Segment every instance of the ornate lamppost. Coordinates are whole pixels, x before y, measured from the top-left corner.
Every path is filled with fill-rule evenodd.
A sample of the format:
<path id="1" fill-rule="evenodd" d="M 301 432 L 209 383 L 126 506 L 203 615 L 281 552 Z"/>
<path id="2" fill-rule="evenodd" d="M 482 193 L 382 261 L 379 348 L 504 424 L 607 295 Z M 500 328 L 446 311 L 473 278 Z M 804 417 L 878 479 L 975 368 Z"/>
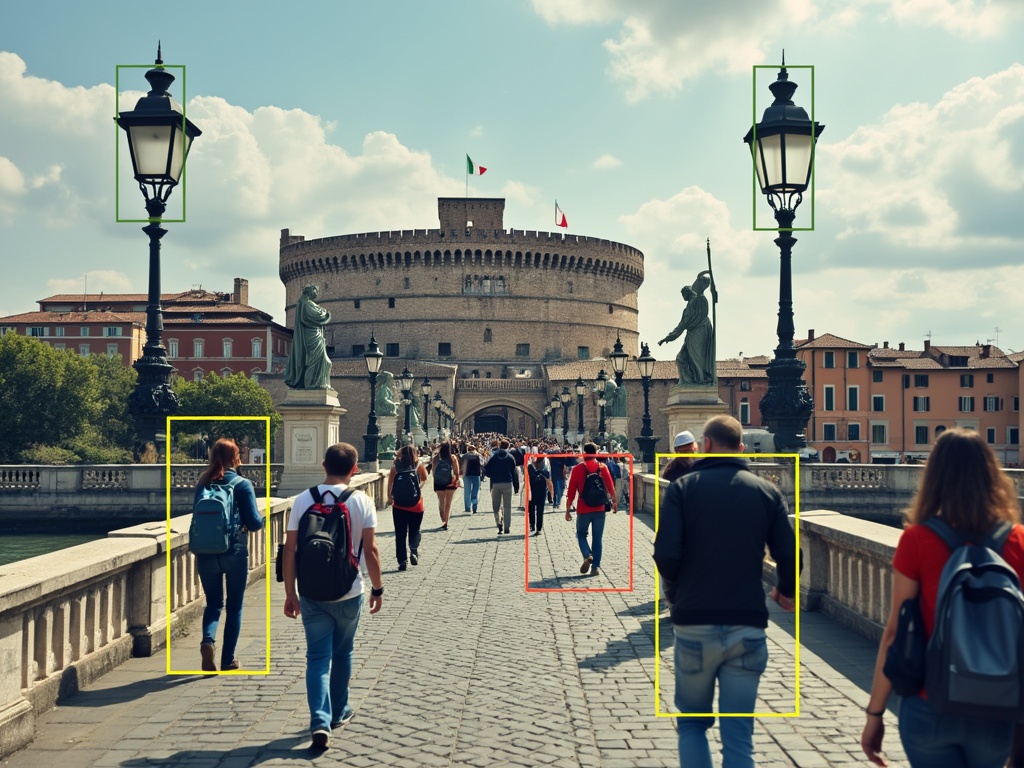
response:
<path id="1" fill-rule="evenodd" d="M 434 406 L 437 416 L 437 439 L 442 439 L 441 428 L 441 411 L 443 399 L 440 392 L 436 392 L 433 400 Z"/>
<path id="2" fill-rule="evenodd" d="M 570 392 L 568 386 L 563 386 L 562 392 L 560 393 L 559 398 L 561 402 L 563 414 L 563 423 L 562 427 L 563 431 L 563 444 L 564 444 L 568 434 L 568 407 L 572 397 Z"/>
<path id="3" fill-rule="evenodd" d="M 550 436 L 548 425 L 548 417 L 550 413 L 550 405 L 546 403 L 542 412 L 543 418 L 543 429 L 545 436 Z"/>
<path id="4" fill-rule="evenodd" d="M 604 395 L 608 377 L 603 367 L 599 372 L 596 378 L 596 387 L 598 395 L 599 415 L 599 439 L 607 448 L 607 441 L 605 417 L 605 412 L 606 400 Z"/>
<path id="5" fill-rule="evenodd" d="M 177 411 L 179 402 L 170 385 L 170 377 L 173 371 L 161 339 L 163 328 L 161 304 L 160 239 L 168 232 L 160 224 L 170 192 L 178 184 L 192 141 L 202 133 L 183 113 L 181 106 L 174 101 L 167 89 L 176 78 L 163 67 L 160 45 L 154 67 L 144 74 L 152 89 L 137 102 L 134 110 L 119 113 L 115 120 L 126 133 L 135 177 L 144 196 L 149 222 L 142 230 L 149 236 L 149 275 L 146 320 L 146 340 L 142 356 L 132 364 L 138 373 L 137 384 L 128 399 L 128 408 L 135 421 L 135 451 L 138 456 L 149 441 L 163 454 L 165 419 Z"/>
<path id="6" fill-rule="evenodd" d="M 768 390 L 759 403 L 763 422 L 773 434 L 777 451 L 796 451 L 806 446 L 805 429 L 813 407 L 812 398 L 803 380 L 805 364 L 797 358 L 793 343 L 794 331 L 791 260 L 792 245 L 797 242 L 792 233 L 795 212 L 810 182 L 816 141 L 825 126 L 809 120 L 805 110 L 791 101 L 797 85 L 789 81 L 784 59 L 776 81 L 769 86 L 775 100 L 764 112 L 761 121 L 748 131 L 743 140 L 750 146 L 760 187 L 773 211 L 778 227 L 778 236 L 775 240 L 781 255 L 777 334 L 779 341 L 774 358 L 767 368 Z"/>
<path id="7" fill-rule="evenodd" d="M 621 387 L 623 377 L 629 357 L 624 351 L 622 342 L 618 335 L 612 351 L 609 355 L 612 364 L 616 386 Z"/>
<path id="8" fill-rule="evenodd" d="M 369 376 L 370 384 L 370 408 L 368 418 L 367 432 L 364 437 L 365 445 L 365 460 L 376 462 L 378 457 L 377 451 L 379 436 L 379 429 L 375 409 L 376 379 L 381 369 L 384 356 L 381 352 L 372 332 L 368 350 L 363 354 Z"/>
<path id="9" fill-rule="evenodd" d="M 583 381 L 581 375 L 579 375 L 575 384 L 575 389 L 577 397 L 577 430 L 578 440 L 582 440 L 584 433 L 583 404 L 584 394 L 586 393 L 587 387 Z"/>
<path id="10" fill-rule="evenodd" d="M 641 460 L 644 464 L 651 465 L 654 461 L 654 448 L 659 439 L 653 436 L 649 406 L 649 392 L 651 379 L 654 373 L 655 359 L 651 354 L 648 345 L 644 343 L 641 347 L 641 354 L 637 361 L 638 366 L 643 386 L 644 400 L 644 411 L 642 419 L 642 427 L 640 436 L 636 440 L 641 450 Z"/>
<path id="11" fill-rule="evenodd" d="M 429 437 L 429 398 L 432 388 L 429 378 L 425 377 L 421 385 L 421 389 L 423 396 L 423 425 L 424 433 Z"/>
<path id="12" fill-rule="evenodd" d="M 551 411 L 551 422 L 552 436 L 557 439 L 558 435 L 557 418 L 558 410 L 560 407 L 560 400 L 557 391 L 552 393 L 552 396 L 549 404 Z M 564 443 L 564 435 L 563 437 L 563 445 Z"/>
<path id="13" fill-rule="evenodd" d="M 402 403 L 404 407 L 405 431 L 407 444 L 412 444 L 411 421 L 412 389 L 414 382 L 414 378 L 411 372 L 405 367 L 400 375 L 399 379 L 402 396 Z"/>

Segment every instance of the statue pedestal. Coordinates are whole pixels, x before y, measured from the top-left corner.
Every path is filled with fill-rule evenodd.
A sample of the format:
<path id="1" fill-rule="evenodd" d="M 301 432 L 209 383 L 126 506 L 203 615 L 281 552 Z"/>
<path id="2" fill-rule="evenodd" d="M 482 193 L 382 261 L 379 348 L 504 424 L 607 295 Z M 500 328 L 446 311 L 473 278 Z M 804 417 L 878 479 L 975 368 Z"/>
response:
<path id="1" fill-rule="evenodd" d="M 283 417 L 284 439 L 284 465 L 278 489 L 279 496 L 292 496 L 322 481 L 324 477 L 322 462 L 327 448 L 339 442 L 339 420 L 348 410 L 341 407 L 335 390 L 327 388 L 312 390 L 289 389 L 284 401 L 275 406 Z"/>
<path id="2" fill-rule="evenodd" d="M 690 431 L 695 437 L 700 447 L 704 423 L 713 416 L 728 414 L 728 406 L 719 398 L 717 386 L 682 387 L 677 384 L 670 391 L 666 406 L 660 410 L 668 416 L 669 433 L 664 453 L 672 453 L 672 441 L 675 435 L 684 430 Z"/>
<path id="3" fill-rule="evenodd" d="M 377 420 L 379 429 L 378 454 L 379 461 L 389 461 L 393 460 L 396 450 L 397 416 L 382 416 L 378 415 Z"/>
<path id="4" fill-rule="evenodd" d="M 412 433 L 413 442 L 416 447 L 420 447 L 427 441 L 427 437 L 421 426 L 417 426 Z"/>
<path id="5" fill-rule="evenodd" d="M 606 417 L 606 427 L 611 445 L 610 452 L 631 452 L 629 445 L 629 418 L 625 416 Z"/>

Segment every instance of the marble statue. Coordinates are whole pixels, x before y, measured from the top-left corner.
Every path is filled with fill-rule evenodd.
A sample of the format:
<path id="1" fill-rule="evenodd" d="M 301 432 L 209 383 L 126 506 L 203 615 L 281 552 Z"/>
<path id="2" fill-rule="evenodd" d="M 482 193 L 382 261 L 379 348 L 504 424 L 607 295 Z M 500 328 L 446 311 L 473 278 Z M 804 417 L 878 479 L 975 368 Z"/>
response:
<path id="1" fill-rule="evenodd" d="M 284 381 L 289 388 L 302 390 L 325 389 L 330 387 L 331 361 L 327 354 L 324 327 L 330 320 L 330 313 L 314 303 L 320 292 L 316 285 L 307 285 L 303 289 L 295 309 L 293 339 L 286 365 Z"/>
<path id="2" fill-rule="evenodd" d="M 714 385 L 716 379 L 715 356 L 715 331 L 709 317 L 709 301 L 703 294 L 710 286 L 713 298 L 716 294 L 710 271 L 702 271 L 692 285 L 683 287 L 681 293 L 687 303 L 679 324 L 663 339 L 658 342 L 659 345 L 675 340 L 685 333 L 686 337 L 676 359 L 679 376 L 678 386 L 705 386 Z"/>
<path id="3" fill-rule="evenodd" d="M 622 417 L 628 416 L 627 409 L 627 395 L 625 387 L 618 387 L 615 383 L 614 379 L 609 379 L 605 385 L 604 397 L 606 401 L 606 408 L 605 413 L 607 418 Z"/>
<path id="4" fill-rule="evenodd" d="M 394 396 L 392 385 L 394 378 L 393 374 L 387 371 L 382 370 L 378 375 L 376 381 L 375 408 L 375 413 L 378 417 L 385 416 L 395 416 L 397 413 L 397 402 Z"/>

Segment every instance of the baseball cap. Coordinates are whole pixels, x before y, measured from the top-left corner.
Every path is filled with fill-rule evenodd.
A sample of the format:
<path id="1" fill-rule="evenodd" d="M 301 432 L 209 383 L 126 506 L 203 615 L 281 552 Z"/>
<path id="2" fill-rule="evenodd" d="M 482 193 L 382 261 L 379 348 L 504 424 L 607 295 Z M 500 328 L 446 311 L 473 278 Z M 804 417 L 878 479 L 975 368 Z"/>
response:
<path id="1" fill-rule="evenodd" d="M 696 442 L 695 438 L 691 432 L 687 431 L 682 431 L 675 436 L 673 443 L 673 448 L 680 448 L 692 444 Z"/>

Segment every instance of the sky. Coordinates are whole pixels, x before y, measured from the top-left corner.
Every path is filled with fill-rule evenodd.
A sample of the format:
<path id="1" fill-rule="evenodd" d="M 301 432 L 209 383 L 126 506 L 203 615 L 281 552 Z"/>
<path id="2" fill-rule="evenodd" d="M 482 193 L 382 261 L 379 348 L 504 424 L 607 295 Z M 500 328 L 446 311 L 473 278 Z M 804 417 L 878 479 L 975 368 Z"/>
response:
<path id="1" fill-rule="evenodd" d="M 639 292 L 639 333 L 659 359 L 673 359 L 679 342 L 657 348 L 683 311 L 679 289 L 706 267 L 705 240 L 710 237 L 719 295 L 717 357 L 770 354 L 776 344 L 779 256 L 773 241 L 771 210 L 752 183 L 750 154 L 741 139 L 771 101 L 769 88 L 784 48 L 796 101 L 825 126 L 818 144 L 814 189 L 796 212 L 797 242 L 792 253 L 797 338 L 811 328 L 867 344 L 954 345 L 995 342 L 1005 350 L 1024 350 L 1024 3 L 1019 0 L 547 0 L 389 0 L 334 0 L 141 3 L 3 0 L 0 11 L 0 316 L 35 310 L 37 300 L 59 292 L 146 292 L 149 248 L 139 225 L 115 219 L 144 217 L 143 197 L 132 180 L 126 142 L 112 120 L 118 102 L 128 110 L 147 87 L 143 75 L 162 41 L 164 63 L 186 67 L 170 90 L 202 131 L 189 156 L 185 188 L 174 190 L 167 216 L 186 215 L 162 240 L 162 290 L 231 290 L 234 276 L 250 280 L 250 302 L 284 321 L 284 290 L 277 273 L 280 229 L 314 238 L 368 231 L 438 227 L 436 197 L 465 195 L 465 155 L 489 170 L 469 183 L 470 195 L 506 198 L 505 228 L 554 231 L 554 200 L 565 212 L 569 232 L 626 243 L 645 253 L 645 281 Z"/>

